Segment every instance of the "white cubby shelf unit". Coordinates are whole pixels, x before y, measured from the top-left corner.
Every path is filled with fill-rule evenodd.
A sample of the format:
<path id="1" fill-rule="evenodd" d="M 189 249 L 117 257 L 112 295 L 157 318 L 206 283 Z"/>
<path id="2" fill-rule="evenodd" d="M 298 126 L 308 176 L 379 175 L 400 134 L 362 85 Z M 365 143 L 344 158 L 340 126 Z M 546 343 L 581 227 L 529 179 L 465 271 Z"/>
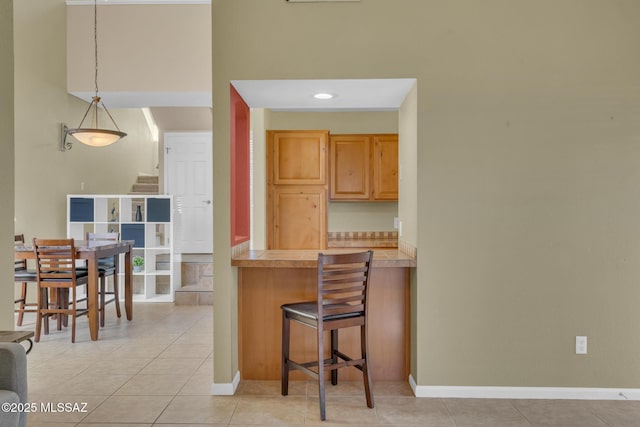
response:
<path id="1" fill-rule="evenodd" d="M 67 237 L 79 240 L 84 240 L 87 232 L 99 233 L 119 232 L 121 240 L 135 240 L 132 255 L 144 257 L 143 272 L 133 272 L 133 301 L 174 302 L 173 245 L 173 197 L 166 195 L 67 195 Z M 124 298 L 124 255 L 120 255 L 119 272 L 120 299 Z"/>

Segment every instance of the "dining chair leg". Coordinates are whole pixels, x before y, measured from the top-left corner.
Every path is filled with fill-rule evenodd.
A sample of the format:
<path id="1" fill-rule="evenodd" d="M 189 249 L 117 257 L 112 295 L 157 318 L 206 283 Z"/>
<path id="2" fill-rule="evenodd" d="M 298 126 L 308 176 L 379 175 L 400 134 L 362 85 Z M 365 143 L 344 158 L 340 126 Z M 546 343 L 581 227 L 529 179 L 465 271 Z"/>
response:
<path id="1" fill-rule="evenodd" d="M 115 268 L 115 272 L 113 276 L 113 286 L 114 302 L 116 310 L 116 314 L 119 319 L 121 316 L 121 311 L 119 301 L 119 281 L 118 277 L 119 265 L 119 256 L 116 256 L 114 264 Z"/>
<path id="2" fill-rule="evenodd" d="M 61 288 L 56 290 L 56 308 L 62 310 L 68 309 L 69 305 L 69 290 L 66 288 Z M 68 326 L 68 315 L 66 314 L 59 313 L 55 315 L 59 325 L 66 327 Z M 58 331 L 62 328 L 58 327 Z"/>
<path id="3" fill-rule="evenodd" d="M 21 297 L 19 303 L 19 312 L 17 322 L 17 326 L 22 326 L 23 322 L 24 312 L 26 304 L 27 298 L 27 282 L 22 282 L 21 285 Z"/>
<path id="4" fill-rule="evenodd" d="M 106 277 L 103 275 L 101 275 L 100 280 L 100 300 L 99 304 L 100 320 L 100 326 L 104 328 L 105 322 L 105 318 L 106 296 Z"/>
<path id="5" fill-rule="evenodd" d="M 371 379 L 369 371 L 369 358 L 367 338 L 366 330 L 366 326 L 364 324 L 361 328 L 361 356 L 364 361 L 362 365 L 363 378 L 364 382 L 365 393 L 367 405 L 370 409 L 374 407 L 374 400 L 372 392 L 372 386 Z"/>
<path id="6" fill-rule="evenodd" d="M 63 309 L 64 307 L 63 293 L 62 289 L 57 289 L 56 292 L 56 308 L 59 309 Z M 63 320 L 63 316 L 60 312 L 56 316 L 57 326 L 57 330 L 62 330 Z"/>
<path id="7" fill-rule="evenodd" d="M 39 342 L 42 328 L 42 311 L 41 313 L 44 289 L 38 289 L 37 301 L 36 322 L 36 328 L 34 340 L 35 342 Z"/>
<path id="8" fill-rule="evenodd" d="M 318 357 L 318 380 L 319 394 L 320 416 L 322 421 L 326 420 L 325 405 L 325 389 L 324 378 L 325 374 L 324 363 L 324 354 L 323 335 L 323 331 L 322 327 L 318 324 L 317 331 L 318 337 L 317 341 Z M 318 322 L 320 324 L 322 323 Z"/>
<path id="9" fill-rule="evenodd" d="M 76 287 L 73 287 L 71 291 L 72 293 L 72 328 L 71 343 L 75 343 L 76 324 L 77 314 L 76 312 L 77 308 L 77 300 Z"/>
<path id="10" fill-rule="evenodd" d="M 50 307 L 50 298 L 49 291 L 46 287 L 43 291 L 43 309 L 49 309 Z M 42 316 L 44 323 L 44 334 L 47 335 L 49 334 L 49 319 L 51 315 L 47 313 L 46 313 L 42 315 Z"/>
<path id="11" fill-rule="evenodd" d="M 282 316 L 282 348 L 281 371 L 281 394 L 284 396 L 288 395 L 289 366 L 288 363 L 289 358 L 290 336 L 290 321 L 283 309 Z"/>

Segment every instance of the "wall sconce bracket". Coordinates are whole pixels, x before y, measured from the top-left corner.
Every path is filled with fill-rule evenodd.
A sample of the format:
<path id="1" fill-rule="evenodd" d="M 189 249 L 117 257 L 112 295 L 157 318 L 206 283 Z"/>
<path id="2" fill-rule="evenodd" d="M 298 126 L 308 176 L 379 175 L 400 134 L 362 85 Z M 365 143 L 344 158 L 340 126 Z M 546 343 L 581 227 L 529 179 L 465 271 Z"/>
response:
<path id="1" fill-rule="evenodd" d="M 67 141 L 68 131 L 69 130 L 66 124 L 62 123 L 61 124 L 61 133 L 59 150 L 65 152 L 63 151 L 71 150 L 73 144 L 72 143 Z"/>

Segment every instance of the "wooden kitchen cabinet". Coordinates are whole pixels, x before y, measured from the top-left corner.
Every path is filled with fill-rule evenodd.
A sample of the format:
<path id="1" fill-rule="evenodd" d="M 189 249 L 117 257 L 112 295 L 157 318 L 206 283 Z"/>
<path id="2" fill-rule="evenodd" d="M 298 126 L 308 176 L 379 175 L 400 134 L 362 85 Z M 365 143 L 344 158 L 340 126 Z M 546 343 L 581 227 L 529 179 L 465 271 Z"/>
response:
<path id="1" fill-rule="evenodd" d="M 330 139 L 330 199 L 336 201 L 398 201 L 398 134 L 354 134 L 352 135 L 332 135 Z"/>
<path id="2" fill-rule="evenodd" d="M 366 135 L 336 135 L 330 137 L 330 168 L 331 172 L 330 189 L 331 199 L 336 200 L 369 200 L 370 196 L 371 154 L 371 146 L 370 137 Z"/>
<path id="3" fill-rule="evenodd" d="M 398 200 L 398 135 L 373 135 L 373 175 L 372 183 L 374 200 Z"/>
<path id="4" fill-rule="evenodd" d="M 327 233 L 327 184 L 329 131 L 277 131 L 267 131 L 267 182 L 268 186 L 267 211 L 267 249 L 326 249 Z"/>
<path id="5" fill-rule="evenodd" d="M 273 223 L 271 228 L 272 232 L 269 248 L 276 249 L 318 249 L 325 248 L 327 232 L 326 225 L 327 211 L 326 188 L 322 186 L 273 186 L 272 191 L 272 213 Z"/>
<path id="6" fill-rule="evenodd" d="M 267 163 L 272 165 L 272 184 L 277 185 L 326 185 L 327 157 L 327 150 L 329 135 L 328 131 L 284 131 L 267 131 L 267 143 L 269 148 L 267 153 L 271 155 L 271 159 L 267 159 Z"/>

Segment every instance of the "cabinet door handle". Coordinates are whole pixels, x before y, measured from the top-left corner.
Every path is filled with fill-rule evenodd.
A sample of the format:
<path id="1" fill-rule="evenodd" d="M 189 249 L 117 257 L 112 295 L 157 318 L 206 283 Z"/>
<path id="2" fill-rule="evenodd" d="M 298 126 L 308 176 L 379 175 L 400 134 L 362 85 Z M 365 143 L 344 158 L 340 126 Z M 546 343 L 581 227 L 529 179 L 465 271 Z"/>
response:
<path id="1" fill-rule="evenodd" d="M 211 200 L 204 200 L 203 203 L 207 204 L 211 204 Z"/>

